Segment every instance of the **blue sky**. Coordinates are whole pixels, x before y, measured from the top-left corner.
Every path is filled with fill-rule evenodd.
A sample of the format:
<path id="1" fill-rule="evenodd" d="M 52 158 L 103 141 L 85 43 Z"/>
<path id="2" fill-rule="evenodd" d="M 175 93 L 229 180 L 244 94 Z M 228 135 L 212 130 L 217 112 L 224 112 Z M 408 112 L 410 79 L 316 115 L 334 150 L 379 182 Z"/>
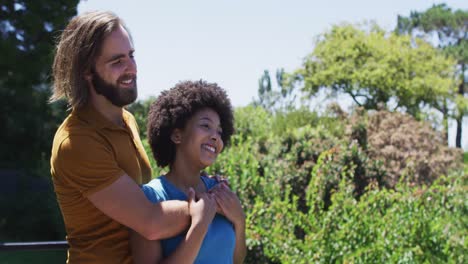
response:
<path id="1" fill-rule="evenodd" d="M 313 50 L 314 37 L 328 30 L 332 25 L 344 22 L 357 23 L 374 19 L 383 28 L 391 30 L 395 27 L 398 14 L 408 16 L 411 10 L 422 11 L 441 1 L 415 0 L 374 1 L 370 0 L 290 0 L 286 1 L 274 0 L 169 0 L 165 1 L 119 0 L 108 1 L 100 0 L 82 0 L 78 7 L 78 13 L 93 10 L 111 10 L 124 19 L 134 39 L 138 69 L 139 99 L 144 99 L 152 95 L 156 96 L 162 91 L 175 85 L 178 81 L 204 79 L 210 82 L 216 82 L 228 92 L 234 106 L 245 106 L 257 96 L 258 80 L 266 68 L 273 74 L 279 67 L 291 71 L 301 66 L 302 59 Z M 468 1 L 443 1 L 453 8 L 468 9 Z M 463 147 L 468 148 L 468 137 L 464 137 Z M 468 122 L 466 117 L 464 131 L 468 131 Z"/>

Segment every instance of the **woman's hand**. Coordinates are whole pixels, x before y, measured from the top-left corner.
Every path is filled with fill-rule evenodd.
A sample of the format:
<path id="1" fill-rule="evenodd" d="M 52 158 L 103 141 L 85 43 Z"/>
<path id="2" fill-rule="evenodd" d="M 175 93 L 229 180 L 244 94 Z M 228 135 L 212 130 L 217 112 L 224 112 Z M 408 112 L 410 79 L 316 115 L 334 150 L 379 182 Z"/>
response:
<path id="1" fill-rule="evenodd" d="M 236 239 L 234 254 L 233 258 L 233 262 L 237 264 L 243 263 L 246 255 L 247 250 L 246 246 L 245 229 L 245 219 L 246 217 L 241 205 L 240 201 L 235 193 L 231 191 L 227 185 L 221 182 L 209 191 L 214 194 L 217 203 L 221 214 L 223 214 L 227 219 L 233 223 L 235 231 Z"/>
<path id="2" fill-rule="evenodd" d="M 194 263 L 202 244 L 209 226 L 213 219 L 216 213 L 216 202 L 213 194 L 205 193 L 199 194 L 198 201 L 195 197 L 195 192 L 191 187 L 188 192 L 189 211 L 191 218 L 191 225 L 184 238 L 174 251 L 161 262 L 152 262 L 155 263 Z"/>
<path id="3" fill-rule="evenodd" d="M 239 199 L 235 193 L 231 191 L 227 185 L 223 183 L 221 183 L 209 192 L 213 193 L 219 208 L 221 214 L 223 214 L 227 219 L 233 223 L 235 228 L 245 228 L 245 214 Z"/>

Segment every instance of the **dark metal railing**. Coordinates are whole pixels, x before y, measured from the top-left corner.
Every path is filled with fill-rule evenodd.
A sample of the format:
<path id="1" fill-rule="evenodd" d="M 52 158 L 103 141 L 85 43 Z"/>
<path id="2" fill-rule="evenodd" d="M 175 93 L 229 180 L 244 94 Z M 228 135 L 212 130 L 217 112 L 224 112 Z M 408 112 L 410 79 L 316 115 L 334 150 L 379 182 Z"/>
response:
<path id="1" fill-rule="evenodd" d="M 42 242 L 0 242 L 0 252 L 5 251 L 26 251 L 47 250 L 64 250 L 69 248 L 67 241 L 44 241 Z"/>

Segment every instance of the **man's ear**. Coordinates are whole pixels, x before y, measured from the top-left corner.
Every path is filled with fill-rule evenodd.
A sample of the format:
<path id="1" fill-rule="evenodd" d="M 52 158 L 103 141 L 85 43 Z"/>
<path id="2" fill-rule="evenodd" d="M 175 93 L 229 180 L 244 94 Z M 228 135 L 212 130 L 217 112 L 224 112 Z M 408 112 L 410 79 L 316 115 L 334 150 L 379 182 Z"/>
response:
<path id="1" fill-rule="evenodd" d="M 176 129 L 173 130 L 171 134 L 171 139 L 175 144 L 179 144 L 181 143 L 182 135 L 181 130 L 176 128 Z"/>
<path id="2" fill-rule="evenodd" d="M 83 75 L 85 80 L 88 82 L 90 82 L 93 78 L 93 73 L 92 75 L 91 71 L 87 70 L 83 73 L 85 74 Z"/>
<path id="3" fill-rule="evenodd" d="M 85 70 L 84 73 L 84 79 L 89 82 L 92 80 L 93 74 L 90 68 L 89 68 Z"/>

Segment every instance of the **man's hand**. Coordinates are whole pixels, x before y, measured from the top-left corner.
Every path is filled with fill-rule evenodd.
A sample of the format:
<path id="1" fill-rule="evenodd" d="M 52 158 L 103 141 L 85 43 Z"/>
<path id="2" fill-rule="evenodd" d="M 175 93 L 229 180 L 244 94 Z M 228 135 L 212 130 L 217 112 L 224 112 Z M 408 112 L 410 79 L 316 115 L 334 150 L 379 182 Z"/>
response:
<path id="1" fill-rule="evenodd" d="M 214 178 L 215 179 L 217 183 L 222 183 L 226 184 L 226 186 L 230 187 L 230 184 L 228 178 L 225 177 L 221 175 L 217 174 L 213 175 L 215 176 L 210 176 L 210 178 Z"/>
<path id="2" fill-rule="evenodd" d="M 195 191 L 190 187 L 188 197 L 189 206 L 189 210 L 192 220 L 192 225 L 202 224 L 207 227 L 212 221 L 216 213 L 216 201 L 212 193 L 203 193 L 196 195 L 200 198 L 197 200 L 195 200 Z"/>

